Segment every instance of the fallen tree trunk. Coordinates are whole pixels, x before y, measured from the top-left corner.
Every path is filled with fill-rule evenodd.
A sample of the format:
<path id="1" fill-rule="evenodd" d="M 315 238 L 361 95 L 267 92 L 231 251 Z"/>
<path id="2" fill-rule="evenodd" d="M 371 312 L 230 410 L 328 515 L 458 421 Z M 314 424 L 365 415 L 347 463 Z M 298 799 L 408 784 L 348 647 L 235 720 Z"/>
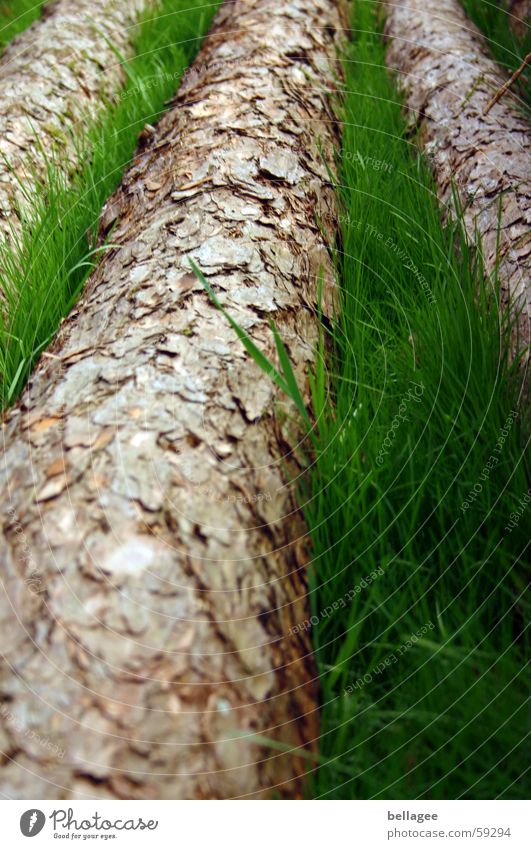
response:
<path id="1" fill-rule="evenodd" d="M 391 40 L 387 56 L 388 65 L 398 73 L 407 94 L 406 103 L 414 122 L 420 126 L 422 140 L 431 158 L 439 195 L 443 203 L 451 206 L 453 181 L 464 210 L 464 219 L 469 236 L 475 241 L 476 229 L 481 239 L 486 270 L 492 274 L 499 261 L 502 309 L 509 307 L 515 322 L 511 343 L 511 353 L 514 358 L 529 345 L 531 337 L 531 260 L 531 190 L 529 144 L 529 127 L 524 118 L 504 99 L 494 105 L 487 115 L 483 114 L 493 94 L 503 82 L 499 68 L 484 52 L 484 44 L 474 25 L 467 19 L 457 0 L 397 0 L 386 5 L 385 32 Z M 522 367 L 527 375 L 529 354 L 523 354 Z M 498 250 L 498 218 L 501 201 L 499 245 Z"/>
<path id="2" fill-rule="evenodd" d="M 45 0 L 32 0 L 32 3 L 16 3 L 14 8 L 11 4 L 0 3 L 0 56 L 8 42 L 13 40 L 18 33 L 23 31 L 29 27 L 41 14 Z"/>
<path id="3" fill-rule="evenodd" d="M 75 151 L 74 138 L 79 127 L 85 129 L 87 118 L 96 116 L 104 99 L 113 99 L 124 82 L 124 74 L 115 50 L 129 56 L 130 28 L 140 11 L 150 5 L 150 0 L 58 0 L 44 9 L 43 17 L 9 44 L 0 58 L 0 233 L 9 234 L 11 226 L 18 230 L 17 205 L 25 203 L 22 185 L 28 180 L 28 164 L 38 177 L 44 176 L 46 155 L 49 159 L 54 152 L 68 164 Z"/>
<path id="4" fill-rule="evenodd" d="M 305 583 L 306 539 L 289 480 L 301 471 L 294 414 L 274 415 L 277 398 L 272 382 L 248 359 L 230 327 L 190 271 L 190 256 L 200 265 L 226 306 L 259 345 L 273 354 L 268 318 L 276 321 L 302 385 L 317 337 L 316 307 L 319 270 L 324 268 L 326 311 L 332 309 L 333 274 L 319 223 L 330 230 L 335 224 L 334 197 L 318 142 L 331 162 L 336 129 L 325 89 L 333 86 L 339 14 L 335 0 L 237 0 L 225 5 L 173 105 L 104 212 L 103 227 L 118 219 L 111 241 L 122 246 L 108 254 L 90 280 L 81 304 L 64 324 L 48 357 L 42 360 L 20 402 L 5 418 L 2 473 L 6 495 L 1 546 L 0 628 L 7 638 L 1 680 L 4 765 L 1 774 L 2 792 L 11 797 L 223 798 L 299 794 L 305 770 L 304 747 L 313 748 L 318 731 L 316 686 L 307 628 L 293 627 L 308 619 Z M 271 739 L 288 752 L 254 740 L 255 733 Z"/>

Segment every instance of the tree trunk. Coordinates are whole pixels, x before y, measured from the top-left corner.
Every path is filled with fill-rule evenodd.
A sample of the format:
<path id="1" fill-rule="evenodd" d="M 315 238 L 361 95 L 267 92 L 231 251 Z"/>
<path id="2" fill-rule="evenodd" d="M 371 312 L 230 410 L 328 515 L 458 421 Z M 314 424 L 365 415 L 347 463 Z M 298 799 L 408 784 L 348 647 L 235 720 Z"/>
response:
<path id="1" fill-rule="evenodd" d="M 74 154 L 73 136 L 78 126 L 84 127 L 88 116 L 96 116 L 103 99 L 115 96 L 125 79 L 114 48 L 128 56 L 130 27 L 140 11 L 149 5 L 150 0 L 67 0 L 59 0 L 44 9 L 42 18 L 7 46 L 0 60 L 0 233 L 9 234 L 11 226 L 18 230 L 16 203 L 23 203 L 23 193 L 18 181 L 28 182 L 28 161 L 39 176 L 44 174 L 44 153 L 50 156 L 54 150 L 67 158 Z M 37 136 L 42 152 L 34 143 Z"/>
<path id="2" fill-rule="evenodd" d="M 290 481 L 304 470 L 293 408 L 274 414 L 279 398 L 272 383 L 244 353 L 231 328 L 190 271 L 189 256 L 201 266 L 224 304 L 259 345 L 273 354 L 269 318 L 277 323 L 301 383 L 315 352 L 318 275 L 324 269 L 326 311 L 332 309 L 333 273 L 320 227 L 334 228 L 334 195 L 317 142 L 330 162 L 336 129 L 326 90 L 333 87 L 339 14 L 335 0 L 236 0 L 225 5 L 179 93 L 147 147 L 139 153 L 103 217 L 103 228 L 118 220 L 111 242 L 119 244 L 91 277 L 80 305 L 64 324 L 48 357 L 42 360 L 18 406 L 8 414 L 3 433 L 6 504 L 1 555 L 5 591 L 0 602 L 0 626 L 7 639 L 1 688 L 5 699 L 2 792 L 12 797 L 208 798 L 298 796 L 308 761 L 300 756 L 304 747 L 314 748 L 318 731 L 315 674 L 308 634 L 308 608 L 305 589 L 306 539 Z M 287 753 L 253 738 L 256 733 L 287 748 Z"/>
<path id="3" fill-rule="evenodd" d="M 499 258 L 502 308 L 510 303 L 512 316 L 519 316 L 512 335 L 511 350 L 512 357 L 529 345 L 531 309 L 530 257 L 531 191 L 529 144 L 529 125 L 507 99 L 500 100 L 487 114 L 483 114 L 494 92 L 503 83 L 498 66 L 485 54 L 483 40 L 456 0 L 397 0 L 387 4 L 386 34 L 392 39 L 387 56 L 389 66 L 398 72 L 407 93 L 407 106 L 421 130 L 421 138 L 431 158 L 441 200 L 450 206 L 452 200 L 452 180 L 465 210 L 465 224 L 470 237 L 474 240 L 476 228 L 481 237 L 486 270 L 492 273 Z M 500 244 L 497 252 L 498 206 L 501 199 Z M 523 356 L 522 368 L 528 369 L 528 355 Z"/>

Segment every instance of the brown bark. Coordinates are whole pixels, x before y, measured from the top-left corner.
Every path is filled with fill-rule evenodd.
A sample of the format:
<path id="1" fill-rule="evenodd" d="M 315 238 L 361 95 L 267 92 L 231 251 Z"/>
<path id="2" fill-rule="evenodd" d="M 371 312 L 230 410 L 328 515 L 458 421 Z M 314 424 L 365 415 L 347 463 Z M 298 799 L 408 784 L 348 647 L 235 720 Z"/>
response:
<path id="1" fill-rule="evenodd" d="M 27 180 L 29 163 L 40 177 L 44 172 L 44 158 L 36 143 L 36 137 L 47 157 L 60 154 L 67 164 L 74 152 L 73 136 L 86 124 L 87 118 L 96 116 L 104 98 L 114 97 L 124 81 L 123 71 L 111 44 L 123 54 L 129 55 L 130 27 L 140 11 L 150 5 L 152 0 L 58 0 L 44 9 L 42 17 L 9 44 L 0 58 L 0 233 L 9 234 L 10 225 L 18 229 L 16 205 L 23 202 L 23 194 L 17 180 Z"/>
<path id="2" fill-rule="evenodd" d="M 317 219 L 327 228 L 335 226 L 334 196 L 317 142 L 330 162 L 336 129 L 325 92 L 333 86 L 339 13 L 334 0 L 237 0 L 222 7 L 213 30 L 147 149 L 140 153 L 103 217 L 104 227 L 119 219 L 111 240 L 121 246 L 108 255 L 90 280 L 81 303 L 61 329 L 50 356 L 42 361 L 18 406 L 9 413 L 3 429 L 5 504 L 1 557 L 0 626 L 7 639 L 1 689 L 4 696 L 2 793 L 16 798 L 89 797 L 227 798 L 299 795 L 307 761 L 299 756 L 303 746 L 313 748 L 318 729 L 315 672 L 306 629 L 290 637 L 290 628 L 309 617 L 305 590 L 306 538 L 290 482 L 303 464 L 293 410 L 274 415 L 279 398 L 270 380 L 253 364 L 188 267 L 189 256 L 202 267 L 220 298 L 258 344 L 273 354 L 268 318 L 276 321 L 302 384 L 318 332 L 315 313 L 319 268 L 323 266 L 330 310 L 333 273 Z M 288 754 L 251 739 L 255 732 L 287 746 Z"/>
<path id="3" fill-rule="evenodd" d="M 421 138 L 431 158 L 439 195 L 444 204 L 452 205 L 452 180 L 465 210 L 465 224 L 470 237 L 474 240 L 476 229 L 481 238 L 486 270 L 492 274 L 498 257 L 502 308 L 510 304 L 513 317 L 519 316 L 512 335 L 511 353 L 522 352 L 530 343 L 531 295 L 530 267 L 531 243 L 531 170 L 529 124 L 506 99 L 499 100 L 485 116 L 484 111 L 494 93 L 503 82 L 499 68 L 488 56 L 482 39 L 474 25 L 466 18 L 457 0 L 397 0 L 387 4 L 386 34 L 392 39 L 387 56 L 388 65 L 396 71 L 407 93 L 406 104 L 411 113 L 411 121 L 421 127 Z M 501 198 L 500 246 L 497 253 L 498 204 Z M 528 354 L 522 357 L 522 368 L 528 373 Z"/>

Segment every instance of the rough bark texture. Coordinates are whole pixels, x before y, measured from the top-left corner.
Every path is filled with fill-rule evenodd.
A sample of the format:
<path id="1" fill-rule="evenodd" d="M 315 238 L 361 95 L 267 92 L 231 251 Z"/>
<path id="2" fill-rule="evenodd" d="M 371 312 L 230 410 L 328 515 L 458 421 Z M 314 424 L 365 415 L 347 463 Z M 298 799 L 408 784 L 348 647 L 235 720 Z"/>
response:
<path id="1" fill-rule="evenodd" d="M 201 266 L 224 303 L 260 346 L 273 353 L 268 318 L 278 324 L 302 384 L 317 336 L 316 303 L 319 268 L 324 267 L 328 310 L 333 299 L 332 268 L 316 217 L 328 228 L 334 227 L 334 196 L 318 146 L 319 140 L 329 161 L 336 130 L 325 89 L 333 86 L 339 11 L 335 0 L 237 0 L 224 8 L 171 108 L 106 210 L 103 227 L 119 219 L 111 240 L 119 245 L 91 278 L 79 307 L 63 326 L 48 358 L 42 361 L 24 395 L 4 424 L 3 486 L 5 490 L 1 560 L 0 628 L 5 636 L 2 677 L 2 793 L 12 797 L 110 797 L 217 798 L 299 794 L 307 764 L 296 747 L 313 747 L 318 731 L 315 673 L 306 629 L 291 637 L 289 629 L 307 618 L 305 532 L 289 482 L 303 467 L 294 415 L 274 411 L 279 398 L 270 380 L 253 364 L 188 267 L 189 256 Z M 296 749 L 286 754 L 251 738 L 255 732 Z"/>
<path id="2" fill-rule="evenodd" d="M 62 152 L 67 162 L 74 149 L 72 139 L 79 125 L 83 126 L 88 116 L 96 116 L 103 97 L 112 98 L 124 81 L 122 69 L 109 41 L 123 54 L 129 55 L 130 27 L 141 10 L 151 4 L 149 0 L 59 0 L 43 10 L 43 17 L 9 44 L 0 58 L 0 233 L 8 233 L 10 224 L 17 229 L 16 204 L 24 199 L 16 178 L 24 180 L 28 173 L 28 160 L 39 175 L 43 175 L 44 165 L 43 157 L 35 142 L 37 137 L 43 150 L 50 156 L 53 150 Z"/>
<path id="3" fill-rule="evenodd" d="M 388 65 L 397 72 L 407 92 L 407 106 L 414 122 L 421 126 L 421 137 L 431 157 L 440 197 L 446 205 L 452 203 L 452 179 L 455 183 L 462 205 L 466 208 L 465 221 L 470 238 L 474 239 L 476 226 L 481 237 L 486 268 L 490 273 L 494 270 L 497 252 L 498 203 L 501 197 L 501 227 L 499 254 L 502 307 L 511 302 L 513 316 L 520 315 L 511 344 L 513 356 L 530 343 L 531 295 L 530 267 L 531 243 L 531 166 L 529 125 L 505 98 L 497 103 L 487 115 L 482 115 L 494 92 L 503 82 L 499 68 L 486 54 L 483 41 L 473 24 L 465 16 L 457 0 L 396 0 L 386 5 L 386 34 L 392 39 L 387 56 Z M 524 357 L 522 366 L 528 373 L 528 357 Z"/>

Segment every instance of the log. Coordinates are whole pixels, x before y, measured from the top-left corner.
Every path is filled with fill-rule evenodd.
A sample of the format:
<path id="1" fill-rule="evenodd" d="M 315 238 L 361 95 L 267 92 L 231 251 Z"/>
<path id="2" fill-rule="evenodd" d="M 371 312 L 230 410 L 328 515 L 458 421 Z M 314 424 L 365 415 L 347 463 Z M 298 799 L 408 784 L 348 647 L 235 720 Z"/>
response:
<path id="1" fill-rule="evenodd" d="M 510 15 L 510 24 L 518 38 L 524 38 L 528 28 L 531 24 L 531 0 L 512 0 L 508 5 L 508 11 Z"/>
<path id="2" fill-rule="evenodd" d="M 529 381 L 529 354 L 524 351 L 530 344 L 531 294 L 531 170 L 529 125 L 516 108 L 503 98 L 484 114 L 493 94 L 504 81 L 499 68 L 489 57 L 482 37 L 465 15 L 457 0 L 397 0 L 386 5 L 385 33 L 391 40 L 387 55 L 388 66 L 397 74 L 406 94 L 406 103 L 413 124 L 420 128 L 422 142 L 430 157 L 441 202 L 451 208 L 453 180 L 464 212 L 464 220 L 469 237 L 475 242 L 476 228 L 481 239 L 485 269 L 492 275 L 498 260 L 502 313 L 509 308 L 514 324 L 510 347 L 510 357 L 519 359 L 525 384 Z M 497 247 L 499 202 L 501 206 L 499 250 Z"/>
<path id="3" fill-rule="evenodd" d="M 236 0 L 221 7 L 213 29 L 170 108 L 104 211 L 103 230 L 115 222 L 112 248 L 90 279 L 82 300 L 62 328 L 3 427 L 2 480 L 5 492 L 0 558 L 0 628 L 5 636 L 0 686 L 4 698 L 1 791 L 14 798 L 214 798 L 299 796 L 318 733 L 316 675 L 308 636 L 306 584 L 308 554 L 305 528 L 294 499 L 295 478 L 304 468 L 299 421 L 244 349 L 189 267 L 190 257 L 201 267 L 220 300 L 261 347 L 274 356 L 269 319 L 276 321 L 302 385 L 318 339 L 317 297 L 320 268 L 325 273 L 324 311 L 333 310 L 333 271 L 321 227 L 332 231 L 336 216 L 334 193 L 326 175 L 337 133 L 328 95 L 338 74 L 336 54 L 340 17 L 335 0 Z"/>
<path id="4" fill-rule="evenodd" d="M 73 162 L 75 154 L 75 138 L 80 128 L 85 130 L 87 119 L 97 117 L 103 101 L 114 98 L 126 79 L 115 49 L 128 57 L 131 26 L 141 11 L 153 4 L 152 0 L 68 0 L 58 0 L 44 9 L 43 16 L 7 46 L 0 59 L 0 234 L 9 235 L 12 228 L 19 233 L 17 204 L 24 204 L 24 193 L 19 182 L 26 183 L 29 175 L 43 178 L 45 171 L 45 158 L 53 155 L 67 167 Z"/>

